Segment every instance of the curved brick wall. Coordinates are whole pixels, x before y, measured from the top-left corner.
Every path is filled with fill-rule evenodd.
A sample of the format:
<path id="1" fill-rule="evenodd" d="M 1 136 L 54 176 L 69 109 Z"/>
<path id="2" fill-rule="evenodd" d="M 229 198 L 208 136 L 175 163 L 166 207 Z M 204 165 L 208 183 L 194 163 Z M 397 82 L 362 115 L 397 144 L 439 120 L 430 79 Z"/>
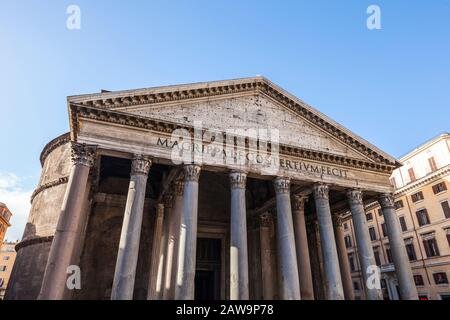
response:
<path id="1" fill-rule="evenodd" d="M 70 138 L 68 132 L 49 142 L 44 148 L 41 154 L 41 158 L 42 170 L 39 182 L 31 198 L 32 205 L 30 211 L 28 219 L 21 242 L 16 245 L 17 255 L 13 270 L 6 293 L 5 299 L 36 299 L 39 293 L 40 288 L 52 239 L 54 235 L 64 196 L 70 169 Z"/>

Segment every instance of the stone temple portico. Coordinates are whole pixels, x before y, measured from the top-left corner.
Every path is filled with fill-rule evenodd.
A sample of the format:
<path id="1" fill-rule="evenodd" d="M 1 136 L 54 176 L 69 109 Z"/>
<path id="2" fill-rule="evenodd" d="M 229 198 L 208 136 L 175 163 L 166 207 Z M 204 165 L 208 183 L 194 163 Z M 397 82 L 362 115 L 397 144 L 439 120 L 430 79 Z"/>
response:
<path id="1" fill-rule="evenodd" d="M 396 160 L 263 77 L 243 79 L 74 96 L 68 98 L 70 133 L 58 137 L 46 146 L 41 156 L 43 171 L 38 187 L 33 195 L 30 216 L 22 241 L 17 245 L 18 256 L 6 295 L 7 299 L 342 299 L 354 299 L 339 214 L 348 210 L 352 212 L 367 298 L 376 300 L 382 298 L 381 289 L 377 287 L 375 261 L 365 218 L 364 203 L 378 200 L 383 208 L 402 299 L 418 299 L 393 204 L 389 176 L 398 165 Z M 82 288 L 73 290 L 67 288 L 67 267 L 80 266 Z"/>

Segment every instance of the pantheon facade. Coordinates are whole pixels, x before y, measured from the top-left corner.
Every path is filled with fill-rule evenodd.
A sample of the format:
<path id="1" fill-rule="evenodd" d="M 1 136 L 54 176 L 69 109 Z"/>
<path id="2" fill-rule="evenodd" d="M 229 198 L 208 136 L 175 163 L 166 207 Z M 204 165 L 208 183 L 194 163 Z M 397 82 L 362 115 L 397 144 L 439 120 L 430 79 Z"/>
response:
<path id="1" fill-rule="evenodd" d="M 417 294 L 395 210 L 389 176 L 400 165 L 395 159 L 263 77 L 249 78 L 70 96 L 67 100 L 70 132 L 48 142 L 41 154 L 42 173 L 37 187 L 32 196 L 32 206 L 22 240 L 16 245 L 17 257 L 5 299 L 243 299 L 327 299 L 331 300 L 354 299 L 352 284 L 341 222 L 342 213 L 351 212 L 367 299 L 382 299 L 379 278 L 366 220 L 365 204 L 378 201 L 384 213 L 401 299 L 417 299 Z"/>

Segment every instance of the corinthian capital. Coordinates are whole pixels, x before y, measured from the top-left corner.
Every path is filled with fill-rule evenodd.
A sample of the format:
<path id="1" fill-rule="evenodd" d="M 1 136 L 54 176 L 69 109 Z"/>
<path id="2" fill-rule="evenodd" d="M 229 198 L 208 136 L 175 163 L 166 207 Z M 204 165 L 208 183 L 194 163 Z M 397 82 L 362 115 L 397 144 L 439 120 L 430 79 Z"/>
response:
<path id="1" fill-rule="evenodd" d="M 141 155 L 135 155 L 132 160 L 132 163 L 131 174 L 134 175 L 138 174 L 147 175 L 150 169 L 152 162 L 148 157 Z"/>
<path id="2" fill-rule="evenodd" d="M 341 215 L 335 214 L 332 216 L 333 224 L 336 227 L 341 227 L 343 223 L 343 219 Z"/>
<path id="3" fill-rule="evenodd" d="M 270 227 L 272 223 L 273 218 L 271 213 L 269 212 L 264 212 L 260 214 L 259 217 L 260 226 L 263 227 Z"/>
<path id="4" fill-rule="evenodd" d="M 164 204 L 160 203 L 158 203 L 156 209 L 157 218 L 162 218 L 164 215 Z"/>
<path id="5" fill-rule="evenodd" d="M 183 195 L 184 187 L 184 182 L 181 180 L 176 180 L 174 183 L 173 188 L 175 197 L 176 196 L 181 196 Z"/>
<path id="6" fill-rule="evenodd" d="M 318 183 L 314 185 L 313 189 L 314 197 L 317 199 L 323 199 L 328 200 L 329 198 L 329 189 L 328 185 L 322 184 L 323 183 Z"/>
<path id="7" fill-rule="evenodd" d="M 363 204 L 363 200 L 362 191 L 357 189 L 352 189 L 354 190 L 349 190 L 347 191 L 347 195 L 348 201 L 350 205 L 361 205 Z"/>
<path id="8" fill-rule="evenodd" d="M 309 197 L 305 195 L 294 195 L 293 198 L 293 210 L 297 210 L 296 211 L 300 210 L 304 210 L 304 204 L 308 201 Z"/>
<path id="9" fill-rule="evenodd" d="M 164 207 L 167 208 L 172 208 L 173 202 L 173 195 L 170 193 L 168 193 L 164 195 L 163 199 Z"/>
<path id="10" fill-rule="evenodd" d="M 238 171 L 234 171 L 229 174 L 231 188 L 234 189 L 238 188 L 243 189 L 245 189 L 246 183 L 247 174 L 244 172 Z"/>
<path id="11" fill-rule="evenodd" d="M 96 147 L 95 146 L 72 142 L 71 145 L 71 158 L 74 164 L 77 165 L 81 165 L 85 166 L 92 167 L 94 163 L 96 151 Z"/>
<path id="12" fill-rule="evenodd" d="M 388 193 L 383 193 L 378 197 L 378 201 L 380 204 L 382 208 L 393 208 L 395 207 L 394 202 L 394 198 L 392 194 Z"/>
<path id="13" fill-rule="evenodd" d="M 277 177 L 274 181 L 275 192 L 278 194 L 281 193 L 289 193 L 290 191 L 290 180 L 289 178 L 281 177 Z"/>
<path id="14" fill-rule="evenodd" d="M 199 179 L 201 168 L 199 165 L 193 164 L 186 164 L 188 165 L 184 165 L 183 169 L 184 173 L 184 177 L 185 181 L 194 181 L 198 182 L 200 180 Z"/>

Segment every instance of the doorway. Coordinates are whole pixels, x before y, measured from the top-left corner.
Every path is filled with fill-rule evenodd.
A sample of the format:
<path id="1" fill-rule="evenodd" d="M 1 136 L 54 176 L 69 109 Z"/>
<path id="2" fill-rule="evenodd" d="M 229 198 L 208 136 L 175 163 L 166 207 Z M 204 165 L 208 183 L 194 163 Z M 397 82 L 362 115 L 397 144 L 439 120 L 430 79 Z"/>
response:
<path id="1" fill-rule="evenodd" d="M 211 238 L 198 238 L 197 241 L 196 267 L 195 280 L 195 300 L 219 300 L 221 291 L 221 248 L 222 246 L 221 239 Z"/>

